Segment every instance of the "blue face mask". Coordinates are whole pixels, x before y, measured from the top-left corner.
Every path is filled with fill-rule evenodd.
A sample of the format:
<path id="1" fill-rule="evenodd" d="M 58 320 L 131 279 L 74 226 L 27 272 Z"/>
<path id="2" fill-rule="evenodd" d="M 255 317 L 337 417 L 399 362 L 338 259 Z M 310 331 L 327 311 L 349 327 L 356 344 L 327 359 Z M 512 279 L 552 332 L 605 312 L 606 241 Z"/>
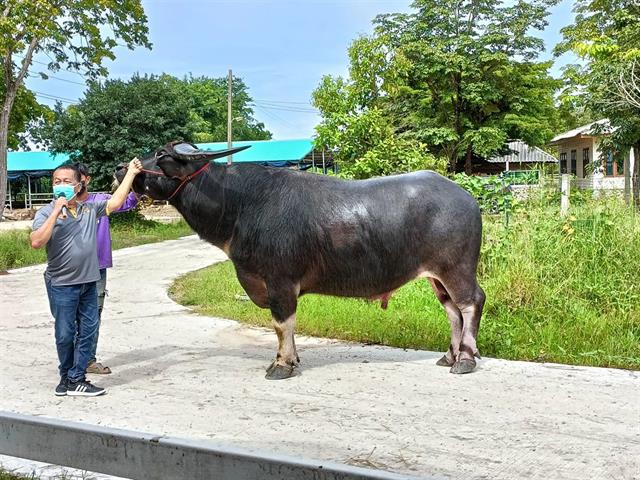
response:
<path id="1" fill-rule="evenodd" d="M 63 184 L 59 185 L 53 185 L 53 194 L 56 199 L 63 196 L 69 201 L 76 195 L 74 189 L 74 185 Z"/>

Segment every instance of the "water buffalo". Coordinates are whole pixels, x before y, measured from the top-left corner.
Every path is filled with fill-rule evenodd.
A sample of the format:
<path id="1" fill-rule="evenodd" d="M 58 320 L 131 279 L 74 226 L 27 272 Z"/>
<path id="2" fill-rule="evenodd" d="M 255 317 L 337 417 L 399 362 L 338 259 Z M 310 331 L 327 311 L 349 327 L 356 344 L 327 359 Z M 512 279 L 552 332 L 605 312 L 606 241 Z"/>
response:
<path id="1" fill-rule="evenodd" d="M 476 279 L 481 240 L 482 224 L 479 208 L 474 198 L 453 182 L 434 172 L 424 171 L 358 181 L 347 181 L 327 176 L 250 164 L 223 165 L 211 163 L 212 159 L 236 152 L 241 149 L 206 152 L 186 143 L 173 142 L 142 159 L 143 171 L 135 178 L 134 192 L 172 203 L 200 237 L 225 251 L 233 263 L 239 281 L 249 297 L 258 307 L 270 309 L 279 343 L 276 357 L 267 370 L 267 379 L 279 379 L 291 377 L 300 362 L 293 339 L 298 296 L 308 293 L 381 300 L 384 307 L 395 290 L 413 279 L 426 277 L 446 311 L 451 325 L 451 342 L 448 350 L 436 364 L 451 367 L 451 373 L 470 373 L 476 365 L 474 357 L 479 355 L 476 342 L 485 296 Z M 121 180 L 126 167 L 119 167 L 115 176 Z"/>

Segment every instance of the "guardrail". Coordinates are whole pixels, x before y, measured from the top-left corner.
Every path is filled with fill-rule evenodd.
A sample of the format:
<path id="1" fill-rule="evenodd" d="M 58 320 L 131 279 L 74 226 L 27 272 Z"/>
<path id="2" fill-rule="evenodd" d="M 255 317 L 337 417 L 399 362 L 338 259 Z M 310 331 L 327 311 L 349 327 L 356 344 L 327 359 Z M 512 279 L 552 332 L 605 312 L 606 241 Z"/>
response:
<path id="1" fill-rule="evenodd" d="M 417 477 L 344 465 L 330 462 L 307 460 L 244 449 L 221 446 L 206 441 L 182 439 L 53 419 L 0 411 L 0 454 L 132 479 L 249 480 L 399 480 L 435 479 L 433 477 Z"/>

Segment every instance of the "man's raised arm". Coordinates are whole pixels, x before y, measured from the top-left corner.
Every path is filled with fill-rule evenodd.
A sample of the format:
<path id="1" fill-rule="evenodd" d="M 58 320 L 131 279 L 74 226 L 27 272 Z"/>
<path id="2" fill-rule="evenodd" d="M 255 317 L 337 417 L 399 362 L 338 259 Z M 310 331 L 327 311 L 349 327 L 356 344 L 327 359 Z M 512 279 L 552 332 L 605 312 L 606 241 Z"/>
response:
<path id="1" fill-rule="evenodd" d="M 142 167 L 141 162 L 135 157 L 129 164 L 126 175 L 119 186 L 107 202 L 107 212 L 110 213 L 120 208 L 124 203 L 131 188 L 136 175 L 141 171 Z"/>

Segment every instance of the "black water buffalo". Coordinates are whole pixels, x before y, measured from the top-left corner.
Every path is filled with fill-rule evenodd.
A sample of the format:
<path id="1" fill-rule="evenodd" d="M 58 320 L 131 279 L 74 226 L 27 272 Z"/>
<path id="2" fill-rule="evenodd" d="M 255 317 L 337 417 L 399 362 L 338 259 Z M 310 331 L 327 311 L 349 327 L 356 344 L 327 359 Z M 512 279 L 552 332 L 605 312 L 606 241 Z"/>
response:
<path id="1" fill-rule="evenodd" d="M 394 291 L 412 279 L 427 278 L 450 319 L 452 335 L 449 350 L 436 364 L 451 367 L 451 373 L 469 373 L 475 368 L 475 356 L 479 356 L 476 342 L 485 296 L 476 279 L 483 222 L 475 199 L 454 183 L 434 172 L 424 171 L 358 181 L 345 181 L 332 177 L 249 164 L 218 165 L 209 161 L 241 150 L 203 152 L 189 144 L 175 142 L 142 159 L 143 171 L 135 179 L 133 190 L 159 200 L 169 200 L 200 237 L 225 251 L 233 263 L 239 280 L 251 300 L 260 308 L 270 308 L 279 343 L 276 358 L 267 370 L 267 379 L 280 379 L 292 376 L 299 360 L 293 337 L 298 296 L 308 293 L 382 300 L 383 309 Z M 119 167 L 116 176 L 120 181 L 126 167 Z"/>

